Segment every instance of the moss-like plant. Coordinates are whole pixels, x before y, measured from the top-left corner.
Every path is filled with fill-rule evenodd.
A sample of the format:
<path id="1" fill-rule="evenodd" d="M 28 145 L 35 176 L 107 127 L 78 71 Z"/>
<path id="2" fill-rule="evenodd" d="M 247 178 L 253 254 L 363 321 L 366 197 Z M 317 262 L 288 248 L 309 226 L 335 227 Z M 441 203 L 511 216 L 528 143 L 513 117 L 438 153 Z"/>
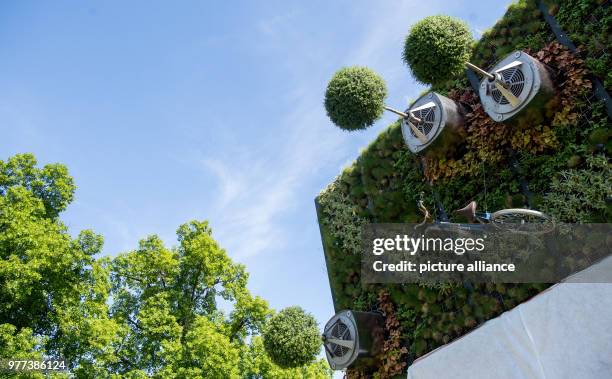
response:
<path id="1" fill-rule="evenodd" d="M 360 253 L 362 240 L 361 235 L 362 227 L 366 222 L 366 220 L 358 216 L 356 208 L 352 203 L 350 197 L 342 192 L 339 177 L 321 192 L 318 199 L 321 207 L 321 212 L 324 220 L 327 220 L 326 225 L 340 248 L 344 251 L 357 255 Z"/>
<path id="2" fill-rule="evenodd" d="M 439 15 L 427 17 L 413 25 L 405 40 L 403 59 L 410 67 L 415 78 L 421 82 L 434 85 L 439 85 L 453 78 L 462 72 L 470 56 L 473 39 L 468 26 L 461 20 L 448 16 Z"/>
<path id="3" fill-rule="evenodd" d="M 296 306 L 286 308 L 275 315 L 270 319 L 263 332 L 264 346 L 267 353 L 274 363 L 283 368 L 289 368 L 301 366 L 312 362 L 320 351 L 322 341 L 316 320 L 312 315 L 307 313 L 301 308 Z"/>
<path id="4" fill-rule="evenodd" d="M 336 72 L 328 84 L 325 95 L 325 107 L 328 115 L 332 122 L 342 129 L 351 131 L 369 127 L 381 116 L 384 110 L 384 100 L 387 95 L 386 85 L 383 79 L 369 68 L 355 66 L 343 68 Z"/>
<path id="5" fill-rule="evenodd" d="M 610 45 L 610 31 L 612 27 L 612 8 L 604 5 L 606 1 L 594 0 L 568 1 L 548 1 L 554 3 L 552 7 L 556 12 L 555 17 L 563 29 L 568 33 L 570 38 L 580 49 L 580 54 L 585 59 L 585 63 L 590 72 L 601 80 L 608 91 L 612 91 L 612 72 L 608 69 L 612 64 L 612 56 L 605 47 Z"/>
<path id="6" fill-rule="evenodd" d="M 612 184 L 612 169 L 605 156 L 592 156 L 587 158 L 587 164 L 588 168 L 583 170 L 573 169 L 562 171 L 559 176 L 552 181 L 551 190 L 545 197 L 543 206 L 546 211 L 561 221 L 583 223 L 596 221 L 601 222 L 607 221 L 609 217 L 608 200 L 612 195 L 611 182 Z"/>

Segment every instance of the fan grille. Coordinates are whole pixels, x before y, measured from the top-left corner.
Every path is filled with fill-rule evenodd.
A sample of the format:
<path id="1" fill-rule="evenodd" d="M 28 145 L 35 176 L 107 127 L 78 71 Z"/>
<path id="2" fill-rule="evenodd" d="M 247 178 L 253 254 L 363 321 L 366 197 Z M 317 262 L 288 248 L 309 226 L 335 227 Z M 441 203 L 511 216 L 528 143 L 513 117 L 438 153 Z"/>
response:
<path id="1" fill-rule="evenodd" d="M 519 66 L 507 69 L 499 73 L 502 75 L 504 82 L 509 84 L 509 90 L 518 98 L 522 92 L 525 86 L 525 78 L 523 73 Z M 507 100 L 496 87 L 491 90 L 491 95 L 496 103 L 503 105 L 509 104 L 508 100 Z"/>
<path id="2" fill-rule="evenodd" d="M 344 324 L 341 320 L 337 320 L 334 324 L 331 329 L 331 337 L 333 338 L 350 341 L 352 339 L 350 331 L 346 324 Z M 329 349 L 335 357 L 342 357 L 346 355 L 351 349 L 347 347 L 338 345 L 333 343 L 329 343 Z"/>
<path id="3" fill-rule="evenodd" d="M 425 136 L 429 137 L 429 134 L 432 130 L 434 126 L 435 116 L 434 107 L 430 107 L 413 112 L 414 116 L 424 121 L 415 126 L 418 130 L 422 132 Z M 413 128 L 409 128 L 411 134 L 414 138 L 418 138 L 412 129 Z"/>

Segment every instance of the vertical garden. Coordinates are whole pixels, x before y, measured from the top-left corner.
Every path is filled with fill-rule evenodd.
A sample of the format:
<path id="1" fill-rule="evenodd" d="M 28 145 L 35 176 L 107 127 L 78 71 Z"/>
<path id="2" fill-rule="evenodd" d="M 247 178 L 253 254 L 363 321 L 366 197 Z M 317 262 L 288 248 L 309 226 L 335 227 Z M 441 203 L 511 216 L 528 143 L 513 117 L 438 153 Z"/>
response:
<path id="1" fill-rule="evenodd" d="M 612 89 L 610 76 L 612 13 L 609 2 L 592 0 L 545 2 L 547 12 L 553 15 L 579 49 L 574 53 L 558 42 L 535 1 L 522 0 L 510 6 L 504 16 L 467 51 L 468 60 L 482 67 L 490 67 L 515 50 L 524 51 L 546 65 L 554 85 L 554 95 L 540 106 L 531 108 L 510 122 L 496 122 L 487 115 L 477 94 L 464 74 L 430 81 L 427 71 L 412 70 L 416 79 L 430 83 L 432 90 L 461 104 L 464 110 L 465 139 L 457 148 L 416 155 L 409 151 L 404 141 L 399 120 L 384 129 L 372 143 L 318 195 L 316 205 L 330 284 L 336 310 L 347 309 L 367 311 L 384 308 L 387 319 L 387 338 L 377 375 L 384 377 L 403 371 L 410 362 L 441 345 L 450 342 L 484 322 L 518 305 L 546 288 L 546 284 L 442 284 L 431 286 L 412 284 L 363 284 L 360 279 L 361 227 L 368 223 L 397 222 L 420 222 L 422 215 L 417 208 L 417 201 L 422 198 L 430 210 L 439 202 L 453 221 L 460 221 L 448 211 L 460 208 L 475 199 L 481 208 L 492 210 L 513 207 L 529 207 L 540 210 L 563 222 L 610 222 L 611 216 L 610 122 L 604 103 L 594 95 L 594 79 L 598 79 L 609 93 Z M 372 123 L 332 113 L 332 122 L 343 122 L 349 130 L 365 127 Z M 366 104 L 364 99 L 363 116 L 366 120 L 377 118 L 383 110 Z M 355 371 L 348 374 L 359 377 L 373 372 Z M 435 67 L 451 67 L 453 62 L 442 62 Z M 368 85 L 378 88 L 374 78 Z M 336 104 L 326 104 L 329 112 Z"/>

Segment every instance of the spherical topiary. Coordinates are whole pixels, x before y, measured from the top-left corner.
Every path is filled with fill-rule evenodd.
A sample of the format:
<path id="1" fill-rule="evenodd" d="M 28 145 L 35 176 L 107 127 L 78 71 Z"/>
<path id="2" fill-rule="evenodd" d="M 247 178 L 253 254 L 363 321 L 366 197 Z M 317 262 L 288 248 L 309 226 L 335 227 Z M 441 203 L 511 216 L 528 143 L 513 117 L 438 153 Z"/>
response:
<path id="1" fill-rule="evenodd" d="M 332 122 L 342 129 L 350 131 L 369 127 L 381 116 L 384 110 L 384 100 L 387 95 L 386 85 L 383 79 L 369 68 L 355 66 L 343 68 L 336 72 L 328 84 L 325 96 L 325 107 L 328 115 Z"/>
<path id="2" fill-rule="evenodd" d="M 283 368 L 288 368 L 301 366 L 312 362 L 320 351 L 322 340 L 315 318 L 311 315 L 306 313 L 302 308 L 296 306 L 289 307 L 272 316 L 263 331 L 263 338 L 265 350 L 274 363 Z"/>
<path id="3" fill-rule="evenodd" d="M 405 40 L 403 59 L 410 67 L 415 78 L 421 82 L 434 85 L 441 84 L 461 73 L 465 69 L 465 64 L 469 59 L 473 41 L 471 32 L 466 24 L 461 20 L 448 16 L 439 15 L 427 17 L 413 25 Z"/>

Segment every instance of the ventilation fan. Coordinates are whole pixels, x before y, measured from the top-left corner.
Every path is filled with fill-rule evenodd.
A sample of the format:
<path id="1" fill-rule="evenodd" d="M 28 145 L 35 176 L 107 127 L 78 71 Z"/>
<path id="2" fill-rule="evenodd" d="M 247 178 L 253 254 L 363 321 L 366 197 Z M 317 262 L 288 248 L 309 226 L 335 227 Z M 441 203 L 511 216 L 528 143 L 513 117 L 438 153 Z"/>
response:
<path id="1" fill-rule="evenodd" d="M 384 320 L 381 314 L 370 312 L 359 312 L 348 310 L 344 310 L 339 312 L 330 319 L 325 326 L 323 334 L 324 345 L 328 362 L 331 368 L 335 370 L 340 370 L 349 367 L 364 367 L 375 366 L 375 356 L 380 352 L 384 339 Z"/>
<path id="2" fill-rule="evenodd" d="M 453 145 L 457 140 L 461 140 L 464 133 L 463 126 L 463 118 L 459 106 L 452 100 L 434 92 L 430 92 L 415 101 L 405 113 L 386 107 L 386 109 L 402 116 L 402 123 L 401 128 L 404 139 L 410 151 L 414 153 L 418 153 L 434 144 L 438 146 L 438 141 L 445 141 L 439 144 L 445 147 L 450 141 Z"/>
<path id="3" fill-rule="evenodd" d="M 519 114 L 529 106 L 540 106 L 553 94 L 553 86 L 547 70 L 542 63 L 524 52 L 516 51 L 505 58 L 495 65 L 489 73 L 470 63 L 466 65 L 484 77 L 479 88 L 480 98 L 486 112 L 496 121 L 500 122 L 505 121 Z"/>

